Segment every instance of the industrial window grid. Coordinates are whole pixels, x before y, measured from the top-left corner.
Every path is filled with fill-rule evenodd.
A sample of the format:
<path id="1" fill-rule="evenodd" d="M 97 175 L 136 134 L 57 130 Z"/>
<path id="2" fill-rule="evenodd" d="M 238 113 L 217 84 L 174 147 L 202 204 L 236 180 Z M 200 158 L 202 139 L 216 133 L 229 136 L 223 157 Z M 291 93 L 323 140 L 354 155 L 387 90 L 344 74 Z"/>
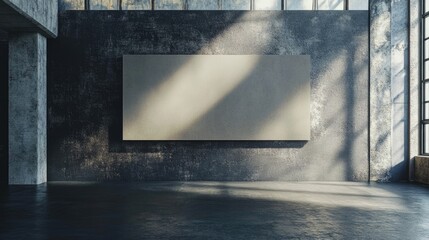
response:
<path id="1" fill-rule="evenodd" d="M 312 10 L 318 10 L 319 0 L 309 0 L 307 1 L 312 1 Z M 288 10 L 287 8 L 287 4 L 288 0 L 278 0 L 281 1 L 281 10 Z M 85 0 L 84 5 L 84 9 L 87 10 L 91 10 L 90 6 L 91 6 L 90 2 L 92 1 L 90 0 Z M 349 4 L 350 0 L 343 0 L 343 10 L 349 10 Z M 250 10 L 255 10 L 255 0 L 249 0 L 250 2 Z M 117 10 L 122 10 L 122 0 L 117 0 L 117 5 L 119 9 Z M 155 10 L 155 0 L 150 0 L 151 2 L 151 10 Z M 184 0 L 184 10 L 188 10 L 188 0 Z M 222 10 L 222 0 L 218 0 L 218 5 L 220 10 Z"/>
<path id="2" fill-rule="evenodd" d="M 429 0 L 420 0 L 421 8 L 420 41 L 420 105 L 420 131 L 419 129 L 420 137 L 420 155 L 429 155 L 429 92 L 428 94 L 429 88 L 429 31 L 425 28 L 429 28 L 429 8 Z"/>

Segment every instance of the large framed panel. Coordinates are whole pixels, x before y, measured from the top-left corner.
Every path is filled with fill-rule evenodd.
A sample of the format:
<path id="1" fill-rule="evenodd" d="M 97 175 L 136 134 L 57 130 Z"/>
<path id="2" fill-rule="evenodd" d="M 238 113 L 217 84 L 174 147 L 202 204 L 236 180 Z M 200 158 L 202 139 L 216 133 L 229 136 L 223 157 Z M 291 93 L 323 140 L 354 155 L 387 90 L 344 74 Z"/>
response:
<path id="1" fill-rule="evenodd" d="M 123 60 L 123 140 L 310 140 L 310 57 L 306 55 L 297 56 L 275 55 L 124 55 Z"/>

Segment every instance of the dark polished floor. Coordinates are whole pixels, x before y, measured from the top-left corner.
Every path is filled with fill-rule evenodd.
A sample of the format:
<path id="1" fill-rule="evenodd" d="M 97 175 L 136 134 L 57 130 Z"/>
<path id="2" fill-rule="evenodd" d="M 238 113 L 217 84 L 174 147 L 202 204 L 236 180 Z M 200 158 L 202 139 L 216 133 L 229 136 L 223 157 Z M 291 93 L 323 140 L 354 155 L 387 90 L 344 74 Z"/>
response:
<path id="1" fill-rule="evenodd" d="M 0 239 L 315 239 L 429 239 L 429 186 L 405 184 L 372 184 L 337 182 L 192 182 L 185 183 L 173 182 L 134 184 L 114 184 L 68 183 L 63 182 L 47 184 L 35 187 L 27 186 L 13 186 L 1 191 L 0 200 Z"/>

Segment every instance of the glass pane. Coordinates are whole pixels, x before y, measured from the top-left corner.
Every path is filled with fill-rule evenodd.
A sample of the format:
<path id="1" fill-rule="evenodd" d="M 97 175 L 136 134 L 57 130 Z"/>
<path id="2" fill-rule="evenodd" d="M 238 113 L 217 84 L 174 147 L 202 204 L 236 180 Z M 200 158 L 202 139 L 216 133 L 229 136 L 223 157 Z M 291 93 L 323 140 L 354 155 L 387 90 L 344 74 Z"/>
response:
<path id="1" fill-rule="evenodd" d="M 188 0 L 187 2 L 188 6 L 188 10 L 219 10 L 219 5 L 217 0 Z"/>
<path id="2" fill-rule="evenodd" d="M 286 10 L 312 10 L 313 8 L 313 1 L 311 0 L 287 0 Z"/>
<path id="3" fill-rule="evenodd" d="M 425 29 L 424 36 L 426 39 L 429 35 L 429 17 L 426 17 L 424 21 L 424 26 L 425 24 L 424 31 Z"/>
<path id="4" fill-rule="evenodd" d="M 424 98 L 424 101 L 429 101 L 429 82 L 425 82 L 424 85 L 424 96 L 425 94 Z"/>
<path id="5" fill-rule="evenodd" d="M 250 1 L 248 0 L 222 0 L 222 10 L 250 10 Z"/>
<path id="6" fill-rule="evenodd" d="M 423 120 L 429 119 L 429 103 L 425 104 L 424 105 L 424 116 Z"/>
<path id="7" fill-rule="evenodd" d="M 426 40 L 424 46 L 424 58 L 429 58 L 429 40 Z"/>
<path id="8" fill-rule="evenodd" d="M 429 79 L 429 61 L 424 61 L 424 79 Z"/>
<path id="9" fill-rule="evenodd" d="M 184 0 L 155 0 L 154 3 L 154 9 L 157 10 L 183 10 L 184 8 Z"/>
<path id="10" fill-rule="evenodd" d="M 425 12 L 424 10 L 425 13 L 429 11 L 429 0 L 425 0 L 424 5 L 425 3 Z"/>
<path id="11" fill-rule="evenodd" d="M 318 3 L 318 10 L 343 10 L 344 8 L 344 0 L 319 0 Z"/>
<path id="12" fill-rule="evenodd" d="M 424 79 L 429 79 L 429 61 L 424 61 Z"/>
<path id="13" fill-rule="evenodd" d="M 362 0 L 349 0 L 349 10 L 368 10 L 368 1 Z"/>
<path id="14" fill-rule="evenodd" d="M 58 7 L 59 11 L 70 10 L 85 10 L 85 5 L 84 0 L 60 0 L 62 1 L 58 1 Z"/>
<path id="15" fill-rule="evenodd" d="M 151 0 L 122 0 L 122 10 L 151 10 Z"/>
<path id="16" fill-rule="evenodd" d="M 424 127 L 424 153 L 429 153 L 429 124 L 425 124 Z"/>
<path id="17" fill-rule="evenodd" d="M 116 0 L 90 0 L 90 10 L 118 10 L 119 8 L 118 1 Z"/>
<path id="18" fill-rule="evenodd" d="M 255 0 L 254 3 L 255 4 L 254 7 L 255 10 L 281 10 L 281 0 Z"/>

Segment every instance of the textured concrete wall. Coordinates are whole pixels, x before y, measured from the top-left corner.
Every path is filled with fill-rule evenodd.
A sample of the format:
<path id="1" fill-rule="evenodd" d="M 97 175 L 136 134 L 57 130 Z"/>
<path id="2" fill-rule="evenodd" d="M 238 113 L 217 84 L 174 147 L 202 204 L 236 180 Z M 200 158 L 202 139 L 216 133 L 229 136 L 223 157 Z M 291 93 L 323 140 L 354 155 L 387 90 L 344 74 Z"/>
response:
<path id="1" fill-rule="evenodd" d="M 377 180 L 386 181 L 390 179 L 391 160 L 391 117 L 392 113 L 391 104 L 391 57 L 390 53 L 391 45 L 391 37 L 390 33 L 391 29 L 391 9 L 390 0 L 375 0 L 370 2 L 370 15 L 371 19 L 370 30 L 370 65 L 371 63 L 370 72 L 370 115 L 371 119 L 370 124 L 370 138 L 371 180 Z"/>
<path id="2" fill-rule="evenodd" d="M 217 11 L 183 12 L 121 11 L 99 12 L 68 11 L 61 14 L 59 38 L 50 40 L 48 46 L 49 72 L 48 81 L 48 132 L 49 180 L 289 180 L 349 180 L 366 181 L 368 172 L 367 144 L 368 108 L 368 13 L 363 11 L 343 12 L 338 11 L 302 12 L 261 12 Z M 311 140 L 307 142 L 279 141 L 248 142 L 244 141 L 222 142 L 215 141 L 121 142 L 122 130 L 122 58 L 123 54 L 277 54 L 294 55 L 309 54 L 311 58 Z"/>
<path id="3" fill-rule="evenodd" d="M 4 32 L 0 32 L 0 186 L 7 185 L 8 181 L 8 81 L 8 47 L 7 36 Z"/>
<path id="4" fill-rule="evenodd" d="M 46 38 L 37 33 L 18 33 L 9 35 L 9 146 L 9 184 L 38 184 L 46 181 L 46 105 Z"/>
<path id="5" fill-rule="evenodd" d="M 49 35 L 54 37 L 57 33 L 58 29 L 57 21 L 58 9 L 58 0 L 39 0 L 35 1 L 23 0 L 1 0 L 5 3 L 12 7 L 23 15 L 27 17 L 37 24 L 41 28 Z"/>
<path id="6" fill-rule="evenodd" d="M 415 160 L 415 166 L 414 170 L 415 174 L 415 178 L 414 180 L 421 183 L 429 184 L 429 157 L 416 156 L 414 162 Z"/>

